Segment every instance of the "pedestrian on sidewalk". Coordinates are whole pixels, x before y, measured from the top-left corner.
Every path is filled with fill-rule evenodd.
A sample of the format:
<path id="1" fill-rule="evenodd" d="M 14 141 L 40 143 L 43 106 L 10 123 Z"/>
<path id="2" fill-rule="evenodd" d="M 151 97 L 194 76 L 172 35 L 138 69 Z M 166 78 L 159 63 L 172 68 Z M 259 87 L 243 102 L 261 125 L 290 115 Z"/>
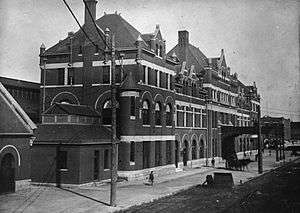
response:
<path id="1" fill-rule="evenodd" d="M 153 186 L 154 180 L 154 175 L 152 170 L 149 175 L 149 181 L 151 186 Z"/>
<path id="2" fill-rule="evenodd" d="M 213 157 L 211 161 L 212 167 L 215 167 L 215 159 Z"/>

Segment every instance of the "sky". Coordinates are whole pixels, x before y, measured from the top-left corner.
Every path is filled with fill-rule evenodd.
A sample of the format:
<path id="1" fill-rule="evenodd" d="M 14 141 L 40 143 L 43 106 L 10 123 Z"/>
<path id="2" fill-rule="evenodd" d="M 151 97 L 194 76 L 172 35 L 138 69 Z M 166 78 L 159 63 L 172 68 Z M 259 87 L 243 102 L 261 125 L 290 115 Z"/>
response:
<path id="1" fill-rule="evenodd" d="M 176 45 L 178 30 L 188 30 L 190 34 L 190 43 L 199 48 L 208 57 L 215 57 L 220 55 L 220 51 L 224 48 L 227 64 L 231 68 L 231 72 L 237 72 L 240 80 L 246 84 L 251 84 L 255 81 L 261 96 L 262 114 L 272 116 L 291 118 L 295 121 L 300 121 L 300 80 L 299 57 L 299 26 L 300 2 L 295 0 L 183 0 L 98 0 L 97 9 L 97 18 L 103 17 L 104 12 L 109 13 L 119 12 L 121 16 L 142 33 L 154 32 L 156 24 L 159 24 L 163 37 L 166 41 L 167 51 Z M 39 48 L 42 42 L 48 48 L 67 36 L 68 31 L 77 31 L 78 27 L 62 0 L 0 0 L 0 76 L 13 78 L 36 82 L 40 82 L 39 57 Z M 83 24 L 84 6 L 82 0 L 66 0 L 70 5 L 79 21 Z"/>

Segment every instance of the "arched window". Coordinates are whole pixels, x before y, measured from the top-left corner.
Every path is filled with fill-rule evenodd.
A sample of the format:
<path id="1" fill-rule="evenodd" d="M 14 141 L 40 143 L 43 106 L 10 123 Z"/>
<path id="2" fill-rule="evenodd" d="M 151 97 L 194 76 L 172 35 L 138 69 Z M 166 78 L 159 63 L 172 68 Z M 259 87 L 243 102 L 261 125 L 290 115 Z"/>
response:
<path id="1" fill-rule="evenodd" d="M 143 125 L 150 125 L 150 112 L 149 105 L 148 101 L 143 101 L 142 117 Z"/>
<path id="2" fill-rule="evenodd" d="M 103 105 L 102 112 L 102 124 L 106 125 L 110 125 L 111 123 L 111 119 L 112 113 L 111 109 L 112 105 L 111 104 L 111 100 L 106 101 Z"/>
<path id="3" fill-rule="evenodd" d="M 59 101 L 61 102 L 59 103 L 64 104 L 71 104 L 69 100 L 67 99 L 63 99 Z"/>
<path id="4" fill-rule="evenodd" d="M 200 140 L 199 149 L 199 158 L 204 158 L 204 143 L 203 139 Z"/>
<path id="5" fill-rule="evenodd" d="M 192 145 L 192 160 L 197 158 L 197 144 L 195 140 L 193 140 Z"/>
<path id="6" fill-rule="evenodd" d="M 160 103 L 157 102 L 155 105 L 155 125 L 161 125 L 161 107 Z"/>
<path id="7" fill-rule="evenodd" d="M 166 126 L 172 126 L 173 120 L 172 112 L 171 107 L 170 103 L 169 105 L 168 103 L 166 106 Z"/>

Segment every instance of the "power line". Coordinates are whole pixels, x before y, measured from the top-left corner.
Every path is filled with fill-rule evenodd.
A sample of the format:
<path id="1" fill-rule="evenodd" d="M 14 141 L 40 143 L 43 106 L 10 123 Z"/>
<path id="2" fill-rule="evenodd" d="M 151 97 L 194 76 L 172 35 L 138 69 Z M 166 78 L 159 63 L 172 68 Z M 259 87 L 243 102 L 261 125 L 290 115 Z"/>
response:
<path id="1" fill-rule="evenodd" d="M 104 43 L 106 48 L 110 49 L 110 48 L 106 42 L 107 41 L 103 38 L 101 33 L 102 33 L 104 32 L 100 32 L 99 29 L 99 28 L 96 23 L 92 15 L 88 6 L 87 5 L 86 1 L 84 0 L 83 1 L 88 12 L 91 19 L 92 19 L 93 25 L 94 25 L 99 36 Z"/>
<path id="2" fill-rule="evenodd" d="M 74 14 L 72 10 L 68 4 L 65 0 L 63 0 L 64 4 L 65 4 L 69 11 L 72 15 L 75 20 L 80 28 L 91 43 L 96 47 L 98 47 L 98 45 L 96 45 L 88 35 L 81 25 L 80 24 L 78 20 Z M 104 51 L 103 49 L 102 51 Z"/>

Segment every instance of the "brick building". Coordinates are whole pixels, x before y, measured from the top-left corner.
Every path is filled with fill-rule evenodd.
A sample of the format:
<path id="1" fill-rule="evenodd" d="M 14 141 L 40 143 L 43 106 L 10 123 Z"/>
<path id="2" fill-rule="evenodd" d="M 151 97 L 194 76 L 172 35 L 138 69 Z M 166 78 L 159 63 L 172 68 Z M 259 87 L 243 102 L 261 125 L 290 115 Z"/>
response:
<path id="1" fill-rule="evenodd" d="M 217 58 L 208 58 L 197 48 L 189 43 L 189 33 L 185 31 L 179 31 L 178 43 L 167 55 L 166 50 L 166 44 L 158 24 L 152 33 L 142 34 L 132 26 L 118 14 L 107 14 L 96 20 L 96 0 L 85 0 L 92 15 L 91 19 L 86 7 L 83 28 L 90 40 L 81 29 L 75 33 L 71 32 L 60 42 L 46 50 L 43 44 L 40 49 L 40 57 L 42 89 L 45 93 L 45 98 L 41 107 L 49 114 L 47 110 L 57 103 L 91 107 L 100 114 L 100 125 L 109 129 L 111 122 L 111 103 L 110 99 L 111 63 L 107 44 L 111 35 L 115 34 L 117 58 L 116 63 L 116 79 L 118 88 L 117 101 L 117 121 L 119 172 L 119 176 L 135 177 L 148 173 L 150 169 L 158 173 L 174 172 L 176 168 L 180 169 L 185 166 L 206 164 L 213 157 L 217 158 L 221 156 L 221 140 L 218 133 L 220 125 L 251 125 L 256 118 L 256 107 L 259 103 L 256 86 L 246 86 L 239 81 L 236 74 L 232 75 L 226 64 L 224 52 Z M 242 136 L 243 151 L 251 149 L 249 136 Z M 37 160 L 42 155 L 50 153 L 48 149 L 38 151 L 34 145 Z M 75 158 L 68 152 L 65 157 L 68 162 L 73 162 Z M 99 159 L 93 163 L 102 166 L 106 158 Z M 86 182 L 94 180 L 92 174 L 90 177 L 79 182 Z M 69 137 L 77 132 L 69 130 Z M 51 126 L 44 125 L 44 132 Z M 47 114 L 43 113 L 43 123 Z M 93 155 L 87 155 L 86 158 L 93 158 Z M 91 150 L 98 151 L 94 146 Z M 96 29 L 92 19 L 95 19 Z M 100 175 L 98 179 L 106 178 Z"/>
<path id="2" fill-rule="evenodd" d="M 0 81 L 12 96 L 18 103 L 33 122 L 38 123 L 39 123 L 39 118 L 40 114 L 39 109 L 40 105 L 39 100 L 40 102 L 40 84 L 38 83 L 31 82 L 20 80 L 13 79 L 4 77 L 0 77 Z"/>
<path id="3" fill-rule="evenodd" d="M 34 138 L 33 130 L 36 129 L 36 125 L 35 125 L 8 91 L 0 82 L 0 155 L 0 194 L 4 193 L 13 192 L 29 184 L 31 167 L 30 160 L 30 147 L 33 142 Z"/>
<path id="4" fill-rule="evenodd" d="M 296 142 L 296 141 L 300 141 L 300 122 L 291 122 L 291 139 Z"/>
<path id="5" fill-rule="evenodd" d="M 269 131 L 266 135 L 264 135 L 265 138 L 271 140 L 280 136 L 281 138 L 281 135 L 278 135 L 278 131 L 282 131 L 283 135 L 283 139 L 288 142 L 291 138 L 291 124 L 290 119 L 287 119 L 283 117 L 275 117 L 265 116 L 261 118 L 262 127 L 263 126 L 270 126 L 270 127 L 274 126 L 274 128 Z M 276 126 L 280 125 L 279 126 L 279 127 Z M 280 130 L 277 129 L 280 128 Z"/>
<path id="6" fill-rule="evenodd" d="M 220 130 L 221 126 L 253 126 L 258 117 L 258 107 L 260 104 L 260 100 L 255 83 L 250 86 L 244 85 L 238 78 L 236 73 L 232 74 L 226 63 L 224 50 L 222 48 L 220 57 L 208 58 L 196 47 L 189 43 L 189 32 L 185 31 L 178 31 L 178 44 L 169 51 L 168 55 L 179 61 L 179 69 L 177 65 L 177 75 L 175 76 L 176 108 L 180 108 L 182 96 L 186 95 L 190 95 L 189 100 L 196 104 L 192 109 L 194 122 L 197 121 L 197 108 L 202 108 L 204 113 L 201 115 L 202 123 L 201 127 L 204 132 L 206 142 L 203 147 L 201 140 L 199 150 L 205 149 L 205 157 L 220 157 L 222 153 L 221 147 L 221 134 Z M 248 134 L 244 134 L 235 138 L 235 150 L 240 155 L 250 150 L 255 149 L 256 145 L 256 141 Z M 176 134 L 180 133 L 183 129 L 190 131 L 191 126 L 186 123 L 189 111 L 186 109 L 185 115 L 181 118 L 177 116 L 176 129 Z M 198 127 L 195 122 L 192 126 L 194 131 Z M 190 147 L 194 147 L 189 139 Z M 177 110 L 177 115 L 181 111 Z"/>

